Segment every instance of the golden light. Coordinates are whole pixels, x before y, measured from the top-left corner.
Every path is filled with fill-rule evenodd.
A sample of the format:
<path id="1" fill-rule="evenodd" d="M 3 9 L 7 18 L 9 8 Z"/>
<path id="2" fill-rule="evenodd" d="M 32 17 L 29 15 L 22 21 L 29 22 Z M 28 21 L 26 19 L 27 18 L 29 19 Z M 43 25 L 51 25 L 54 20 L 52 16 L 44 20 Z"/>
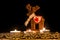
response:
<path id="1" fill-rule="evenodd" d="M 25 31 L 24 32 L 24 33 L 33 32 L 31 31 L 33 30 L 29 29 Z"/>
<path id="2" fill-rule="evenodd" d="M 43 31 L 51 31 L 49 30 L 48 30 L 44 28 L 43 27 Z"/>
<path id="3" fill-rule="evenodd" d="M 40 33 L 43 33 L 43 30 L 40 30 Z"/>
<path id="4" fill-rule="evenodd" d="M 40 30 L 40 33 L 42 33 L 47 29 L 43 28 L 44 29 Z"/>
<path id="5" fill-rule="evenodd" d="M 47 29 L 43 28 L 43 32 L 44 31 Z"/>
<path id="6" fill-rule="evenodd" d="M 26 33 L 26 31 L 23 32 Z"/>
<path id="7" fill-rule="evenodd" d="M 46 31 L 51 31 L 46 29 L 47 28 L 42 28 L 44 29 L 40 30 L 40 33 L 44 33 Z"/>
<path id="8" fill-rule="evenodd" d="M 36 31 L 31 31 L 34 33 L 36 33 Z"/>
<path id="9" fill-rule="evenodd" d="M 32 32 L 32 30 L 30 29 L 28 29 L 27 32 Z"/>
<path id="10" fill-rule="evenodd" d="M 16 30 L 16 28 L 14 31 L 10 31 L 11 33 L 14 32 L 21 32 Z"/>

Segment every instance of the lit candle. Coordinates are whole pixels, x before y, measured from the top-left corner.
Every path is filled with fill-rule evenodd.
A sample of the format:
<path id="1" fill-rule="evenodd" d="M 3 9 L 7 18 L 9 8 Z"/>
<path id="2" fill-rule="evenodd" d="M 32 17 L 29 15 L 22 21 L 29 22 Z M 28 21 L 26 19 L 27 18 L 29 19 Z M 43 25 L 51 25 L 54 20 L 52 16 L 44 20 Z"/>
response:
<path id="1" fill-rule="evenodd" d="M 44 28 L 41 30 L 40 29 L 40 33 L 47 32 L 51 30 L 48 30 Z"/>
<path id="2" fill-rule="evenodd" d="M 19 32 L 20 34 L 20 31 L 18 31 L 15 29 L 14 31 L 10 31 L 10 33 L 12 33 L 15 32 L 13 33 L 17 32 L 18 33 Z"/>
<path id="3" fill-rule="evenodd" d="M 25 33 L 29 33 L 33 31 L 30 29 L 27 30 L 23 32 Z"/>

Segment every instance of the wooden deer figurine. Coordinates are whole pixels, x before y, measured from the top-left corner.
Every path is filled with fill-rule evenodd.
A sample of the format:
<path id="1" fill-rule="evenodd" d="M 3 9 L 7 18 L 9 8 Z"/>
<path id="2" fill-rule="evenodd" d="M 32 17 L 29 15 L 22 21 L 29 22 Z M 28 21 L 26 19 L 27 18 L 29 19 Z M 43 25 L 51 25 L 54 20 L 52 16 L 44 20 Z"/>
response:
<path id="1" fill-rule="evenodd" d="M 27 5 L 26 6 L 26 7 L 28 11 L 27 16 L 29 16 L 29 17 L 25 23 L 25 26 L 27 26 L 27 25 L 31 19 L 35 16 L 35 13 L 40 7 L 36 5 L 37 6 L 33 7 L 29 4 Z"/>
<path id="2" fill-rule="evenodd" d="M 40 7 L 36 5 L 37 6 L 32 7 L 29 3 L 27 6 L 26 4 L 26 7 L 28 11 L 27 16 L 29 16 L 29 17 L 25 23 L 25 26 L 27 26 L 30 21 L 31 20 L 31 29 L 34 30 L 36 29 L 35 25 L 37 24 L 34 22 L 35 21 L 30 19 L 34 18 L 36 16 L 35 13 L 39 8 L 40 10 Z M 38 24 L 39 24 L 39 30 L 42 29 L 43 29 L 44 25 L 44 18 L 41 16 L 40 15 L 41 20 Z M 38 16 L 37 15 L 37 17 L 38 17 Z"/>

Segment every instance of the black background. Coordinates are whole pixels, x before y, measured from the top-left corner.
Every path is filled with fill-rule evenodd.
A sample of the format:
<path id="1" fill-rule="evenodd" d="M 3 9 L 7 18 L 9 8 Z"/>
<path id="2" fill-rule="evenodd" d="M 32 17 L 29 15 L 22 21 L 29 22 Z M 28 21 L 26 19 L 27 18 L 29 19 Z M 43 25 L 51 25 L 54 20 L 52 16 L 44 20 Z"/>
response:
<path id="1" fill-rule="evenodd" d="M 60 19 L 59 15 L 60 17 L 59 12 L 59 8 L 58 4 L 60 4 L 56 2 L 58 1 L 54 1 L 48 0 L 50 1 L 46 0 L 13 0 L 15 1 L 11 0 L 3 0 L 1 1 L 0 10 L 0 32 L 8 32 L 15 29 L 15 28 L 19 30 L 26 30 L 26 26 L 25 28 L 24 23 L 28 17 L 27 16 L 26 14 L 28 13 L 25 6 L 29 3 L 33 6 L 37 5 L 40 6 L 40 9 L 35 13 L 41 15 L 45 18 L 46 21 L 45 22 L 47 26 L 47 29 L 48 27 L 51 31 L 56 32 L 56 31 L 60 32 Z"/>

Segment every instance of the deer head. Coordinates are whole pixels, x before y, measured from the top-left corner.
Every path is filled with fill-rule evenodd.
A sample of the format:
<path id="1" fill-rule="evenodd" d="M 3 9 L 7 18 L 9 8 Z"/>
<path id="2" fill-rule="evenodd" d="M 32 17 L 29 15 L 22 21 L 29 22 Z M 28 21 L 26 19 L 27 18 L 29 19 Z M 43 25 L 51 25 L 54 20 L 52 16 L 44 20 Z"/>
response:
<path id="1" fill-rule="evenodd" d="M 36 6 L 33 7 L 29 4 L 27 4 L 26 7 L 28 11 L 27 16 L 29 16 L 33 13 L 35 13 L 39 8 L 40 10 L 40 7 L 36 5 Z"/>

